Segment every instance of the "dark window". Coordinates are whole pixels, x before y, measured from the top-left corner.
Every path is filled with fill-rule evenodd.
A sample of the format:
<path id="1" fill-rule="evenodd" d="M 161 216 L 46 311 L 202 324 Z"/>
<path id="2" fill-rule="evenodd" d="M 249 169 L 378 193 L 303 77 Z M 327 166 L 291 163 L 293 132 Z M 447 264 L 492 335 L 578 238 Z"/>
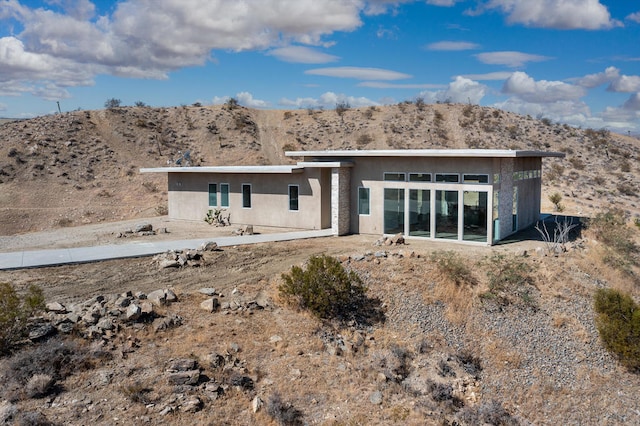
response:
<path id="1" fill-rule="evenodd" d="M 217 207 L 217 184 L 213 183 L 215 184 L 210 183 L 208 186 L 208 194 L 209 206 L 212 207 Z"/>
<path id="2" fill-rule="evenodd" d="M 488 183 L 488 175 L 484 174 L 465 174 L 463 177 L 463 182 L 468 183 Z"/>
<path id="3" fill-rule="evenodd" d="M 405 181 L 406 177 L 405 173 L 388 172 L 384 172 L 383 176 L 383 180 L 388 181 Z"/>
<path id="4" fill-rule="evenodd" d="M 370 188 L 359 187 L 358 196 L 358 213 L 361 215 L 370 215 Z"/>
<path id="5" fill-rule="evenodd" d="M 251 208 L 251 184 L 242 184 L 242 196 L 243 208 Z"/>
<path id="6" fill-rule="evenodd" d="M 299 209 L 299 186 L 297 185 L 289 185 L 288 190 L 289 188 L 289 210 L 296 211 L 300 210 Z"/>
<path id="7" fill-rule="evenodd" d="M 221 183 L 223 184 L 220 184 L 220 197 L 221 207 L 229 207 L 229 184 L 225 183 Z"/>
<path id="8" fill-rule="evenodd" d="M 431 182 L 431 174 L 429 173 L 410 173 L 409 176 L 409 181 L 414 182 Z"/>
<path id="9" fill-rule="evenodd" d="M 459 181 L 459 175 L 457 174 L 447 174 L 439 173 L 437 174 L 436 175 L 436 182 L 453 183 L 458 183 Z"/>

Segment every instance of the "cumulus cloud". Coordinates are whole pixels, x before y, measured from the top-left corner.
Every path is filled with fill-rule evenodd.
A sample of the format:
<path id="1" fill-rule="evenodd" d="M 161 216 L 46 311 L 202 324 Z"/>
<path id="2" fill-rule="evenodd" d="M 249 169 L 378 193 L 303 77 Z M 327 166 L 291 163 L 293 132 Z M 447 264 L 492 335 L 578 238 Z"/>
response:
<path id="1" fill-rule="evenodd" d="M 347 103 L 353 107 L 374 106 L 380 105 L 379 103 L 364 97 L 358 97 L 348 96 L 344 94 L 337 94 L 333 92 L 326 92 L 318 98 L 313 98 L 309 97 L 303 98 L 297 98 L 294 100 L 282 98 L 279 103 L 281 105 L 290 108 L 318 108 L 331 109 L 340 103 Z"/>
<path id="2" fill-rule="evenodd" d="M 636 12 L 634 13 L 629 15 L 624 19 L 638 23 L 640 23 L 640 12 Z"/>
<path id="3" fill-rule="evenodd" d="M 529 102 L 517 97 L 513 97 L 501 102 L 497 103 L 492 106 L 523 115 L 529 115 L 535 117 L 546 117 L 558 121 L 580 126 L 585 125 L 591 116 L 591 111 L 585 102 L 568 100 L 566 101 L 559 101 L 548 103 L 535 103 Z"/>
<path id="4" fill-rule="evenodd" d="M 125 0 L 115 3 L 115 9 L 104 16 L 96 16 L 95 4 L 88 0 L 48 0 L 46 6 L 32 8 L 15 0 L 1 0 L 0 5 L 0 21 L 8 20 L 22 30 L 19 34 L 3 39 L 5 57 L 0 58 L 3 80 L 17 79 L 20 84 L 35 90 L 45 89 L 40 73 L 54 71 L 48 75 L 45 82 L 62 88 L 70 86 L 92 84 L 96 74 L 109 74 L 128 77 L 167 78 L 167 73 L 183 67 L 201 65 L 212 59 L 212 52 L 219 49 L 232 51 L 261 50 L 277 47 L 272 53 L 281 59 L 306 63 L 321 63 L 336 59 L 330 55 L 302 47 L 286 50 L 286 45 L 326 46 L 325 37 L 339 31 L 353 31 L 362 25 L 360 15 L 366 5 L 364 1 L 341 0 L 249 0 L 242 2 L 230 0 Z M 10 47 L 12 55 L 9 59 L 6 55 Z"/>
<path id="5" fill-rule="evenodd" d="M 606 29 L 622 25 L 619 21 L 613 20 L 607 8 L 597 0 L 489 0 L 476 12 L 481 14 L 484 10 L 497 9 L 507 14 L 507 22 L 511 24 L 521 24 L 531 27 L 550 28 L 566 30 L 575 29 L 585 29 L 589 30 Z"/>
<path id="6" fill-rule="evenodd" d="M 629 99 L 624 103 L 623 108 L 627 110 L 638 111 L 640 111 L 640 93 L 636 93 L 632 95 L 631 95 Z"/>
<path id="7" fill-rule="evenodd" d="M 472 50 L 477 49 L 481 46 L 473 42 L 458 41 L 439 41 L 441 42 L 436 42 L 426 45 L 427 50 L 446 51 L 453 51 Z"/>
<path id="8" fill-rule="evenodd" d="M 519 67 L 523 66 L 528 62 L 540 62 L 552 59 L 551 57 L 537 55 L 514 51 L 499 51 L 497 52 L 487 52 L 474 55 L 481 63 L 496 65 L 503 65 L 511 67 Z"/>
<path id="9" fill-rule="evenodd" d="M 329 68 L 319 68 L 305 71 L 305 74 L 314 75 L 343 78 L 350 78 L 362 80 L 394 80 L 411 78 L 411 75 L 406 74 L 390 70 L 375 68 L 351 67 L 331 67 Z"/>
<path id="10" fill-rule="evenodd" d="M 604 72 L 594 74 L 590 74 L 576 80 L 576 83 L 581 86 L 587 88 L 593 88 L 613 81 L 619 77 L 619 70 L 615 67 L 607 67 Z"/>
<path id="11" fill-rule="evenodd" d="M 269 103 L 263 100 L 255 99 L 251 93 L 247 92 L 241 92 L 236 95 L 236 98 L 241 105 L 252 108 L 265 108 L 269 106 Z"/>
<path id="12" fill-rule="evenodd" d="M 617 78 L 613 80 L 607 89 L 608 91 L 626 93 L 640 92 L 640 76 L 630 76 L 622 75 Z"/>
<path id="13" fill-rule="evenodd" d="M 311 48 L 303 46 L 288 46 L 271 50 L 268 54 L 286 62 L 298 63 L 315 64 L 332 62 L 337 61 L 339 57 L 321 52 Z"/>
<path id="14" fill-rule="evenodd" d="M 486 86 L 464 77 L 458 76 L 443 90 L 434 92 L 428 91 L 421 92 L 419 95 L 429 102 L 444 102 L 465 103 L 469 102 L 475 104 L 479 104 L 482 99 L 485 95 L 487 90 Z"/>
<path id="15" fill-rule="evenodd" d="M 557 81 L 548 81 L 544 80 L 536 81 L 524 72 L 514 72 L 505 82 L 502 89 L 502 92 L 509 95 L 514 95 L 526 102 L 543 104 L 564 101 L 576 100 L 584 96 L 586 92 L 584 88 L 579 86 Z"/>

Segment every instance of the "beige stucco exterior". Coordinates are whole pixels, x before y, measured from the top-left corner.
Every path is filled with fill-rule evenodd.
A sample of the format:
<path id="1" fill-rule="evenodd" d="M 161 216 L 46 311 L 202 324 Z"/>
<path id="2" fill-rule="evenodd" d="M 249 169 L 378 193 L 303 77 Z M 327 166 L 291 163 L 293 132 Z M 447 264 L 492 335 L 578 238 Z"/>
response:
<path id="1" fill-rule="evenodd" d="M 540 215 L 542 157 L 563 155 L 558 153 L 494 150 L 429 150 L 399 151 L 341 151 L 293 152 L 286 155 L 302 158 L 296 166 L 230 167 L 204 167 L 143 169 L 142 172 L 168 172 L 169 216 L 174 219 L 203 220 L 209 209 L 221 208 L 225 217 L 230 214 L 231 223 L 306 229 L 332 229 L 337 236 L 349 233 L 380 234 L 399 231 L 410 237 L 441 238 L 484 244 L 491 244 L 535 223 Z M 289 188 L 297 185 L 298 210 L 291 210 Z M 221 184 L 227 184 L 229 189 L 229 206 L 222 206 Z M 243 207 L 243 185 L 250 187 L 250 207 Z M 216 205 L 210 205 L 209 184 L 216 184 Z M 359 212 L 362 203 L 361 192 L 368 195 L 369 207 L 365 213 Z M 443 176 L 453 180 L 457 176 L 458 182 L 438 182 Z M 395 173 L 394 180 L 385 179 L 385 173 Z"/>

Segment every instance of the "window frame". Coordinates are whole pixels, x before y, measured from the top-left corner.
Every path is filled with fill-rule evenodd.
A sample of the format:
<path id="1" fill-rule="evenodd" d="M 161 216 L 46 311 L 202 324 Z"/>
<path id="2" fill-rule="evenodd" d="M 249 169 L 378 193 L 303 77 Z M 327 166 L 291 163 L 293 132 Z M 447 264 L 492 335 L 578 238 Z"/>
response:
<path id="1" fill-rule="evenodd" d="M 409 182 L 432 182 L 432 173 L 417 173 L 413 172 L 415 173 L 409 173 Z M 426 180 L 412 179 L 413 176 L 419 176 L 421 175 L 427 177 L 428 179 Z"/>
<path id="2" fill-rule="evenodd" d="M 251 209 L 252 207 L 252 184 L 248 183 L 243 183 L 241 187 L 242 191 L 241 190 L 242 198 L 242 208 L 245 209 Z M 245 193 L 245 188 L 248 188 L 248 199 L 245 197 L 247 196 Z"/>
<path id="3" fill-rule="evenodd" d="M 405 182 L 407 181 L 407 177 L 405 172 L 383 172 L 383 181 L 390 182 Z M 402 179 L 388 179 L 387 177 L 393 175 L 397 175 L 398 178 L 402 177 Z"/>
<path id="4" fill-rule="evenodd" d="M 460 183 L 460 173 L 435 173 L 435 183 L 449 184 L 452 183 Z M 445 176 L 456 176 L 456 180 L 454 181 L 442 180 L 438 180 L 438 176 L 439 178 L 440 176 L 444 177 Z"/>
<path id="5" fill-rule="evenodd" d="M 213 207 L 217 208 L 218 206 L 218 184 L 216 183 L 208 183 L 208 207 Z M 214 203 L 210 203 L 213 195 L 214 201 Z M 214 191 L 213 192 L 211 191 L 212 187 L 214 187 Z"/>
<path id="6" fill-rule="evenodd" d="M 289 184 L 288 187 L 288 210 L 296 212 L 300 210 L 299 207 L 299 185 L 297 184 Z M 292 188 L 296 188 L 295 201 L 295 208 L 292 208 L 292 203 L 294 200 L 292 197 Z"/>
<path id="7" fill-rule="evenodd" d="M 229 183 L 221 183 L 219 184 L 220 194 L 220 207 L 223 208 L 228 208 L 230 205 L 230 187 Z M 226 189 L 226 194 L 223 190 L 223 187 L 227 188 Z M 225 201 L 225 194 L 226 196 L 226 204 Z"/>
<path id="8" fill-rule="evenodd" d="M 489 176 L 488 174 L 480 173 L 464 173 L 462 176 L 462 183 L 479 184 L 489 184 Z M 467 176 L 471 176 L 484 177 L 486 178 L 486 181 L 477 181 L 479 182 L 471 181 L 467 181 Z"/>
<path id="9" fill-rule="evenodd" d="M 367 187 L 361 187 L 363 186 L 359 187 L 358 188 L 358 215 L 363 216 L 370 216 L 371 214 L 371 188 Z M 367 195 L 367 202 L 366 207 L 367 205 L 367 211 L 366 213 L 361 210 L 362 202 L 361 194 L 362 194 L 361 190 L 365 190 Z"/>

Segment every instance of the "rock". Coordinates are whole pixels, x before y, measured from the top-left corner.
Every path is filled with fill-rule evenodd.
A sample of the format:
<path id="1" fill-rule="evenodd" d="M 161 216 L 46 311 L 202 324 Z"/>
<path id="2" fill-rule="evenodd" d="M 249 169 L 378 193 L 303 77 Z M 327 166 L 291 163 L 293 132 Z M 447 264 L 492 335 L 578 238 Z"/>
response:
<path id="1" fill-rule="evenodd" d="M 385 258 L 387 257 L 387 253 L 384 251 L 376 251 L 374 254 L 375 257 L 378 258 Z"/>
<path id="2" fill-rule="evenodd" d="M 255 301 L 258 306 L 262 308 L 265 308 L 269 306 L 269 301 L 267 296 L 265 292 L 261 290 L 256 296 Z"/>
<path id="3" fill-rule="evenodd" d="M 63 314 L 67 313 L 67 310 L 65 306 L 57 302 L 46 303 L 46 310 L 49 312 L 53 312 L 57 314 Z"/>
<path id="4" fill-rule="evenodd" d="M 403 244 L 406 242 L 402 233 L 398 233 L 389 239 L 390 240 L 392 244 L 399 245 Z"/>
<path id="5" fill-rule="evenodd" d="M 198 290 L 199 293 L 204 294 L 208 296 L 215 296 L 217 293 L 215 289 L 213 288 L 202 288 Z"/>
<path id="6" fill-rule="evenodd" d="M 180 264 L 177 260 L 173 259 L 161 259 L 159 263 L 159 267 L 162 269 L 172 268 L 181 266 L 180 265 Z"/>
<path id="7" fill-rule="evenodd" d="M 0 424 L 12 424 L 19 412 L 17 407 L 8 401 L 2 401 L 0 404 Z"/>
<path id="8" fill-rule="evenodd" d="M 277 335 L 274 335 L 270 337 L 270 343 L 272 343 L 276 344 L 282 341 L 283 340 L 282 337 L 281 337 Z"/>
<path id="9" fill-rule="evenodd" d="M 175 314 L 168 317 L 158 318 L 152 322 L 153 327 L 156 332 L 165 330 L 179 326 L 182 324 L 183 318 Z"/>
<path id="10" fill-rule="evenodd" d="M 141 307 L 136 304 L 132 304 L 128 306 L 126 313 L 126 319 L 130 321 L 134 321 L 140 318 L 142 311 Z"/>
<path id="11" fill-rule="evenodd" d="M 113 330 L 115 327 L 113 323 L 110 319 L 106 318 L 101 318 L 96 325 L 99 329 L 104 330 Z"/>
<path id="12" fill-rule="evenodd" d="M 157 306 L 161 306 L 166 304 L 166 297 L 165 290 L 156 290 L 154 291 L 153 291 L 147 295 L 147 300 L 148 300 L 153 304 Z"/>
<path id="13" fill-rule="evenodd" d="M 217 353 L 211 353 L 209 354 L 208 354 L 203 357 L 203 361 L 209 365 L 209 367 L 216 369 L 217 368 L 224 366 L 225 362 L 225 360 L 223 356 Z"/>
<path id="14" fill-rule="evenodd" d="M 251 225 L 245 225 L 242 229 L 244 235 L 253 235 L 254 233 L 253 226 Z"/>
<path id="15" fill-rule="evenodd" d="M 369 399 L 372 404 L 378 405 L 382 403 L 383 397 L 382 393 L 379 391 L 375 391 L 370 395 Z"/>
<path id="16" fill-rule="evenodd" d="M 152 303 L 148 302 L 149 301 L 145 301 L 141 303 L 140 302 L 141 314 L 147 315 L 151 315 L 153 312 L 153 307 Z"/>
<path id="17" fill-rule="evenodd" d="M 128 297 L 122 297 L 117 300 L 116 299 L 115 305 L 116 307 L 120 307 L 124 308 L 129 306 L 131 302 L 131 299 Z"/>
<path id="18" fill-rule="evenodd" d="M 196 360 L 188 358 L 182 358 L 180 359 L 176 359 L 171 361 L 166 370 L 169 372 L 189 371 L 198 369 L 198 364 Z"/>
<path id="19" fill-rule="evenodd" d="M 54 334 L 56 330 L 54 326 L 47 322 L 48 323 L 41 323 L 36 325 L 30 329 L 29 334 L 29 339 L 33 341 L 37 341 L 38 340 Z"/>
<path id="20" fill-rule="evenodd" d="M 186 401 L 181 404 L 180 409 L 181 412 L 189 413 L 193 413 L 202 410 L 203 404 L 199 397 L 195 396 L 190 396 Z"/>
<path id="21" fill-rule="evenodd" d="M 73 323 L 67 320 L 65 320 L 56 325 L 56 329 L 61 333 L 65 334 L 69 334 L 73 331 L 75 327 Z"/>
<path id="22" fill-rule="evenodd" d="M 177 296 L 172 290 L 168 289 L 166 290 L 165 291 L 165 299 L 167 303 L 173 303 L 178 301 L 178 297 Z"/>
<path id="23" fill-rule="evenodd" d="M 252 403 L 252 407 L 253 413 L 257 413 L 263 405 L 263 403 L 262 399 L 258 396 L 257 396 L 253 399 Z"/>
<path id="24" fill-rule="evenodd" d="M 217 298 L 212 298 L 204 301 L 200 304 L 200 308 L 207 311 L 211 313 L 216 311 L 220 309 L 220 304 Z"/>
<path id="25" fill-rule="evenodd" d="M 143 223 L 141 224 L 137 224 L 134 229 L 134 232 L 137 233 L 144 232 L 148 232 L 153 231 L 153 228 L 151 224 L 149 223 Z"/>
<path id="26" fill-rule="evenodd" d="M 169 373 L 167 377 L 168 383 L 171 385 L 193 385 L 197 384 L 200 378 L 200 374 L 199 370 L 192 370 L 190 371 L 181 371 Z"/>
<path id="27" fill-rule="evenodd" d="M 201 247 L 200 245 L 200 250 L 205 251 L 213 251 L 217 250 L 218 246 L 216 242 L 210 241 L 208 242 L 202 243 Z"/>

